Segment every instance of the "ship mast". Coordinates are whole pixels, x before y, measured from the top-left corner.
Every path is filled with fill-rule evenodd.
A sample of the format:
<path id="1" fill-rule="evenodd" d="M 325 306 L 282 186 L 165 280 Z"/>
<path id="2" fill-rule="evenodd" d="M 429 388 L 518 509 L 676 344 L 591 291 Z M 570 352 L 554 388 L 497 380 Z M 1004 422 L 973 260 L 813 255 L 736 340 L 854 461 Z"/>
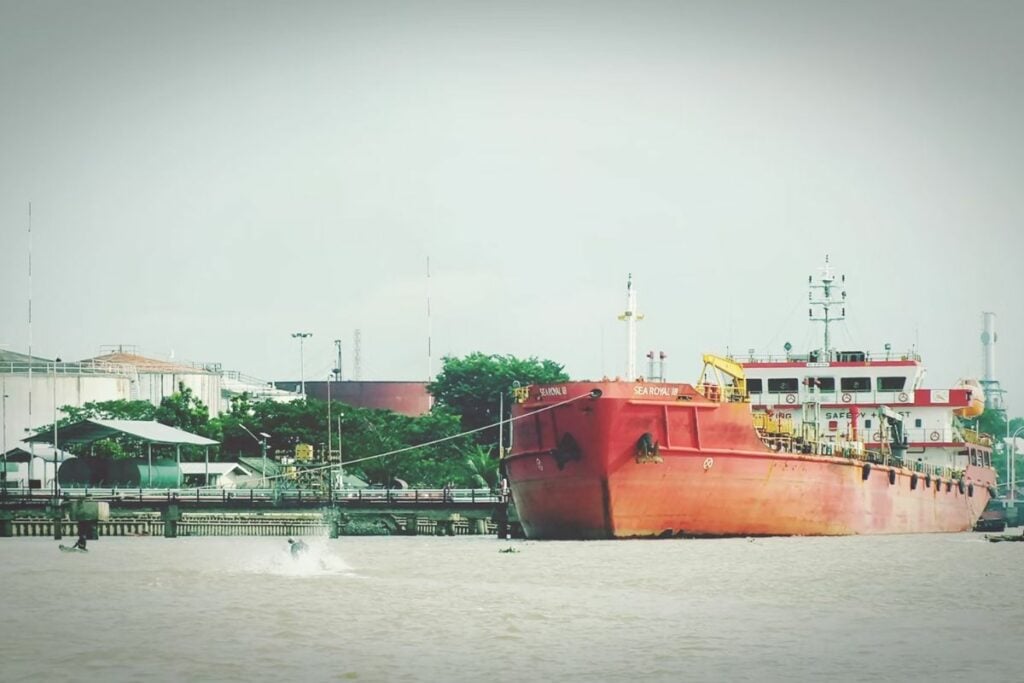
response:
<path id="1" fill-rule="evenodd" d="M 824 322 L 824 346 L 819 357 L 820 360 L 827 362 L 832 360 L 832 352 L 829 325 L 833 322 L 845 320 L 845 303 L 847 292 L 841 289 L 841 298 L 835 299 L 833 290 L 838 287 L 836 283 L 836 277 L 831 270 L 828 256 L 826 253 L 824 266 L 820 269 L 822 273 L 817 284 L 813 281 L 813 276 L 809 276 L 809 302 L 812 306 L 809 310 L 809 317 L 812 322 Z M 837 316 L 830 311 L 831 306 L 841 306 L 841 314 Z M 821 317 L 815 317 L 813 306 L 821 306 L 822 312 Z M 840 284 L 845 284 L 845 274 L 840 277 Z M 821 290 L 817 294 L 819 298 L 815 299 L 815 290 Z"/>
<path id="2" fill-rule="evenodd" d="M 627 323 L 627 356 L 626 377 L 627 381 L 635 381 L 637 377 L 636 372 L 636 349 L 637 345 L 636 328 L 636 322 L 643 319 L 643 315 L 636 312 L 636 292 L 632 287 L 632 277 L 630 272 L 627 282 L 627 309 L 617 317 Z"/>

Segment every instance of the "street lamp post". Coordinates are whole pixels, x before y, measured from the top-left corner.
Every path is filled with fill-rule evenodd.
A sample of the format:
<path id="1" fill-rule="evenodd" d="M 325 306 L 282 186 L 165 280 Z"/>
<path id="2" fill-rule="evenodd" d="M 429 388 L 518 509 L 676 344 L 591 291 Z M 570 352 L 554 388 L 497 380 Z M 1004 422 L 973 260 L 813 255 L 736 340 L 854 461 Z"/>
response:
<path id="1" fill-rule="evenodd" d="M 1009 443 L 1007 444 L 1008 450 L 1008 463 L 1007 470 L 1009 490 L 1009 500 L 1014 502 L 1016 484 L 1015 480 L 1016 476 L 1015 468 L 1016 444 L 1016 439 L 1019 433 L 1024 432 L 1024 425 L 1014 431 Z"/>
<path id="2" fill-rule="evenodd" d="M 8 468 L 6 441 L 6 376 L 0 373 L 0 405 L 2 405 L 2 436 L 2 440 L 0 444 L 2 444 L 3 464 L 3 470 L 0 474 L 0 496 L 6 497 L 7 491 L 7 466 Z"/>
<path id="3" fill-rule="evenodd" d="M 240 427 L 260 444 L 262 456 L 262 480 L 263 488 L 268 488 L 267 473 L 267 439 L 271 437 L 268 433 L 260 432 L 260 438 L 258 438 L 249 430 L 244 425 L 239 424 Z"/>
<path id="4" fill-rule="evenodd" d="M 303 344 L 305 339 L 312 336 L 312 333 L 306 332 L 298 332 L 290 334 L 292 338 L 298 338 L 300 347 L 300 381 L 302 398 L 303 396 L 304 400 L 306 396 L 305 392 L 304 379 L 303 352 Z"/>

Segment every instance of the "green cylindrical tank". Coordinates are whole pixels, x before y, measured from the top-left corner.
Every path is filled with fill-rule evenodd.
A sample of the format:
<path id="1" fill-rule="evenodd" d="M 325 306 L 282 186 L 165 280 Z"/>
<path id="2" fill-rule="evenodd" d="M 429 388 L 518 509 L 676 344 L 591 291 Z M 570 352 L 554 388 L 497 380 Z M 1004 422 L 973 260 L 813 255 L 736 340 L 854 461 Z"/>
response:
<path id="1" fill-rule="evenodd" d="M 89 480 L 90 486 L 96 487 L 107 488 L 111 487 L 109 475 L 109 472 L 112 461 L 108 458 L 97 458 L 88 458 L 88 464 L 90 468 L 90 475 Z"/>
<path id="2" fill-rule="evenodd" d="M 60 466 L 58 470 L 58 482 L 61 487 L 70 488 L 82 488 L 90 486 L 90 480 L 91 470 L 88 463 L 84 458 L 75 457 L 66 459 Z"/>
<path id="3" fill-rule="evenodd" d="M 153 458 L 151 471 L 147 459 L 121 459 L 112 461 L 109 474 L 111 485 L 128 488 L 174 488 L 178 486 L 179 476 L 179 469 L 175 461 L 171 460 Z"/>

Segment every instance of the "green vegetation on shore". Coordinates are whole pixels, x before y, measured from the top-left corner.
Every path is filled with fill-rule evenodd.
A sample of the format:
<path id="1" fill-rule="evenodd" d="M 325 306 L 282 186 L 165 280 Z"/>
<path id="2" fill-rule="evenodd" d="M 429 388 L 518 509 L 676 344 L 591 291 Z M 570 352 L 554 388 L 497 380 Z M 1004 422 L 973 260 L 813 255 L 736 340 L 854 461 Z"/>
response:
<path id="1" fill-rule="evenodd" d="M 414 487 L 496 487 L 498 483 L 498 428 L 482 429 L 463 436 L 458 435 L 498 423 L 499 404 L 503 404 L 505 419 L 510 415 L 513 386 L 568 380 L 562 366 L 552 361 L 475 353 L 462 358 L 444 357 L 442 370 L 428 386 L 435 403 L 428 414 L 412 417 L 385 410 L 359 408 L 335 401 L 328 403 L 310 398 L 288 402 L 257 400 L 246 394 L 233 398 L 228 411 L 212 418 L 209 410 L 188 387 L 179 384 L 179 391 L 155 406 L 145 401 L 123 400 L 85 403 L 82 407 L 66 406 L 61 409 L 68 416 L 58 422 L 58 427 L 86 419 L 153 420 L 219 441 L 219 448 L 210 450 L 211 460 L 234 461 L 240 456 L 260 457 L 262 445 L 250 434 L 269 433 L 268 454 L 276 458 L 293 456 L 298 443 L 313 444 L 316 454 L 341 451 L 343 462 L 361 461 L 344 468 L 372 484 L 387 485 L 399 478 Z M 113 458 L 140 457 L 145 451 L 141 444 L 125 437 L 97 442 L 87 450 L 69 446 L 70 452 Z M 182 460 L 201 460 L 206 456 L 202 448 L 182 447 Z M 395 451 L 403 451 L 381 457 L 371 457 Z M 39 430 L 52 431 L 52 424 Z M 445 439 L 442 443 L 420 446 Z"/>

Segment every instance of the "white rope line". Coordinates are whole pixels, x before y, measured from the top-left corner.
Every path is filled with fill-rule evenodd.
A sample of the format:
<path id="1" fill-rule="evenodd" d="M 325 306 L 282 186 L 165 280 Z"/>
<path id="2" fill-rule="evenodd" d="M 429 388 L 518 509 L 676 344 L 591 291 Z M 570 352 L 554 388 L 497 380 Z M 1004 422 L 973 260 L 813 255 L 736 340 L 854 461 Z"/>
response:
<path id="1" fill-rule="evenodd" d="M 592 392 L 586 393 L 518 416 L 500 420 L 495 423 L 487 425 L 446 437 L 378 454 L 334 464 L 332 463 L 303 469 L 303 473 L 314 473 L 329 469 L 340 468 L 359 463 L 381 458 L 435 445 L 467 436 L 482 431 L 490 429 L 563 406 L 581 399 L 592 397 Z M 263 475 L 259 479 L 268 481 L 288 477 L 294 477 L 298 472 L 290 472 L 271 476 Z M 219 489 L 217 486 L 209 485 L 195 488 L 204 489 Z"/>

